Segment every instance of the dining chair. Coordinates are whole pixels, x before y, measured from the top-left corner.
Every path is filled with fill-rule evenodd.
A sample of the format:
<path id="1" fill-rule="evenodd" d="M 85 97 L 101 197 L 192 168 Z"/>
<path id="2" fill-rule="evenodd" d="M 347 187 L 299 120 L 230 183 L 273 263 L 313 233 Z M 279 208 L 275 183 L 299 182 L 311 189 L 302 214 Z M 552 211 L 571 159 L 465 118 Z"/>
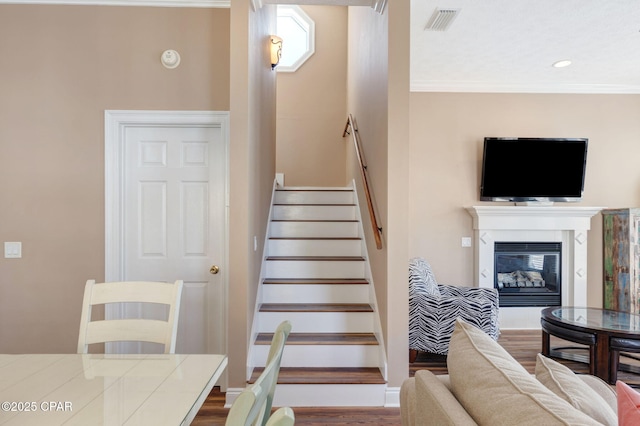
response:
<path id="1" fill-rule="evenodd" d="M 281 407 L 269 417 L 269 419 L 266 424 L 266 426 L 293 426 L 295 423 L 295 418 L 294 411 L 289 407 Z"/>
<path id="2" fill-rule="evenodd" d="M 272 405 L 278 378 L 282 356 L 286 341 L 291 329 L 291 322 L 283 321 L 277 328 L 273 336 L 267 360 L 266 366 L 256 381 L 241 392 L 231 406 L 225 424 L 227 426 L 266 426 L 270 420 Z M 278 417 L 282 417 L 278 425 L 286 425 L 289 417 L 282 412 Z"/>
<path id="3" fill-rule="evenodd" d="M 179 280 L 174 283 L 140 281 L 97 283 L 93 280 L 87 280 L 85 287 L 77 350 L 78 353 L 88 353 L 89 344 L 116 342 L 148 342 L 164 344 L 164 354 L 175 353 L 177 329 L 180 303 L 183 285 L 183 281 Z M 163 320 L 143 318 L 135 318 L 104 320 L 92 320 L 92 311 L 94 306 L 115 303 L 128 303 L 126 302 L 166 305 L 168 309 L 167 319 Z"/>

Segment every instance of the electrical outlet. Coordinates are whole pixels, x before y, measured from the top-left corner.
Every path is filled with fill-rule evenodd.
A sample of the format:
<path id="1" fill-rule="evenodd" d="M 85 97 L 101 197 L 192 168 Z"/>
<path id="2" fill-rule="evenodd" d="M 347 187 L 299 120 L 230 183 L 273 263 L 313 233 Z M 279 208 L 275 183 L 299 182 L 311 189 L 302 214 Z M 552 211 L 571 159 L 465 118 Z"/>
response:
<path id="1" fill-rule="evenodd" d="M 462 237 L 461 240 L 461 246 L 464 247 L 470 247 L 472 246 L 472 242 L 471 237 Z"/>
<path id="2" fill-rule="evenodd" d="M 22 257 L 21 248 L 21 242 L 5 242 L 4 245 L 5 258 L 20 258 Z"/>

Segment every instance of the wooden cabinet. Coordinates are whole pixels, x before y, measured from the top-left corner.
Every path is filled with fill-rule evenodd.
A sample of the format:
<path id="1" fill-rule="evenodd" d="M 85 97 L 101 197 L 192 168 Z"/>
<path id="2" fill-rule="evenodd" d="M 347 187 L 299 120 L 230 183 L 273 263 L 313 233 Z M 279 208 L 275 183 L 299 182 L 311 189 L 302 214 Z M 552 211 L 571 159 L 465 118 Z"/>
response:
<path id="1" fill-rule="evenodd" d="M 638 314 L 640 307 L 640 208 L 625 208 L 623 209 L 607 209 L 602 211 L 603 220 L 604 282 L 604 308 Z"/>

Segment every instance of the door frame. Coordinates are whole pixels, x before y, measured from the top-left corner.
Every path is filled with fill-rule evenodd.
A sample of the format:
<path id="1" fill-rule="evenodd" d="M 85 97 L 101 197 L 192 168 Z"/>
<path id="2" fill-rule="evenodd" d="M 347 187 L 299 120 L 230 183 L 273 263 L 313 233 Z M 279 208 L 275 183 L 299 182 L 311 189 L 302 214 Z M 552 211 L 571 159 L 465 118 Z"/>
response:
<path id="1" fill-rule="evenodd" d="M 230 139 L 229 128 L 229 111 L 151 111 L 129 110 L 105 110 L 105 252 L 105 282 L 124 280 L 124 229 L 123 225 L 124 189 L 124 146 L 127 127 L 152 126 L 215 127 L 221 129 L 226 154 L 225 163 L 226 170 L 225 177 L 224 248 L 223 259 L 216 259 L 216 263 L 228 271 L 229 231 L 229 152 Z M 228 274 L 223 274 L 223 284 L 225 299 L 223 304 L 225 323 L 227 319 Z M 227 330 L 224 326 L 222 339 L 226 352 L 227 340 Z M 118 314 L 115 312 L 104 312 L 107 317 Z"/>

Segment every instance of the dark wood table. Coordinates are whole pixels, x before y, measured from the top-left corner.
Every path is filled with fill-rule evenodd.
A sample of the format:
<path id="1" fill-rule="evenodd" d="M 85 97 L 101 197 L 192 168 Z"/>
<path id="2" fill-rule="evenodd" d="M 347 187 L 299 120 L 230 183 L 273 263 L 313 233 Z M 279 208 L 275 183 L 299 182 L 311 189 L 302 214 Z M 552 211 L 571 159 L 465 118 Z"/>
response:
<path id="1" fill-rule="evenodd" d="M 610 384 L 615 384 L 617 377 L 617 370 L 621 370 L 640 374 L 640 367 L 619 363 L 620 352 L 640 353 L 640 315 L 596 308 L 568 307 L 551 307 L 543 309 L 541 315 L 542 337 L 542 355 L 589 363 L 590 374 L 598 376 Z M 572 342 L 588 346 L 588 357 L 568 353 L 560 348 L 550 348 L 550 335 Z"/>

